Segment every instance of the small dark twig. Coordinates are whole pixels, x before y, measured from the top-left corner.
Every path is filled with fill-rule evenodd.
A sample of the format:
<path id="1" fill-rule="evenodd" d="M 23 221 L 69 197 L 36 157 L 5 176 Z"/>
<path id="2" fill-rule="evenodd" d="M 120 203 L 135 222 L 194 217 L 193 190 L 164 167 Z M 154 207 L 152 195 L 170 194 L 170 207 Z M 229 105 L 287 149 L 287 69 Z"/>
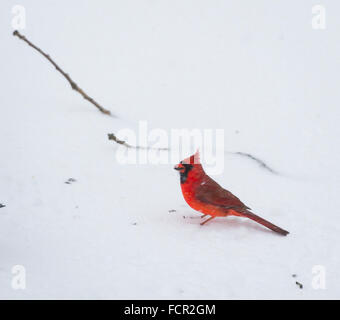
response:
<path id="1" fill-rule="evenodd" d="M 259 164 L 259 165 L 273 174 L 278 174 L 278 172 L 269 167 L 265 162 L 258 158 L 248 153 L 240 152 L 233 152 L 233 154 L 244 156 L 249 158 L 253 160 Z"/>
<path id="2" fill-rule="evenodd" d="M 0 203 L 0 208 L 6 207 L 6 206 Z"/>
<path id="3" fill-rule="evenodd" d="M 111 133 L 108 134 L 108 139 L 113 141 L 119 144 L 123 145 L 128 148 L 135 148 L 129 144 L 125 141 L 121 140 L 118 139 L 115 134 Z M 139 147 L 134 147 L 137 148 Z"/>
<path id="4" fill-rule="evenodd" d="M 128 148 L 141 149 L 147 150 L 151 150 L 166 151 L 170 149 L 168 148 L 155 148 L 151 147 L 137 146 L 133 146 L 129 144 L 125 141 L 123 140 L 119 140 L 116 136 L 115 134 L 111 133 L 108 134 L 108 139 L 111 140 L 112 140 L 117 143 L 123 145 Z"/>
<path id="5" fill-rule="evenodd" d="M 69 83 L 70 84 L 72 89 L 76 91 L 85 99 L 95 106 L 101 112 L 107 115 L 112 115 L 111 112 L 103 107 L 92 98 L 85 93 L 71 78 L 68 74 L 61 69 L 51 57 L 31 42 L 24 36 L 20 34 L 16 29 L 12 34 L 25 42 L 30 46 L 40 53 L 42 55 L 55 67 L 58 72 L 60 72 Z"/>

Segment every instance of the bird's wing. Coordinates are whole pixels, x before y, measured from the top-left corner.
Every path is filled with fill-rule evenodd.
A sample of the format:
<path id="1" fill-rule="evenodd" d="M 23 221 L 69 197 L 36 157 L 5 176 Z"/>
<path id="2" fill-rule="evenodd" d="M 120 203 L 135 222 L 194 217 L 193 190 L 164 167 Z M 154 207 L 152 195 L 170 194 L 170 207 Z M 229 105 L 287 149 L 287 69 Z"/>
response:
<path id="1" fill-rule="evenodd" d="M 212 179 L 210 177 L 206 176 L 197 188 L 196 187 L 195 194 L 196 198 L 200 201 L 211 204 L 221 207 L 228 207 L 244 209 L 251 209 L 242 203 L 240 199 L 235 196 L 229 191 L 224 189 L 216 182 Z"/>

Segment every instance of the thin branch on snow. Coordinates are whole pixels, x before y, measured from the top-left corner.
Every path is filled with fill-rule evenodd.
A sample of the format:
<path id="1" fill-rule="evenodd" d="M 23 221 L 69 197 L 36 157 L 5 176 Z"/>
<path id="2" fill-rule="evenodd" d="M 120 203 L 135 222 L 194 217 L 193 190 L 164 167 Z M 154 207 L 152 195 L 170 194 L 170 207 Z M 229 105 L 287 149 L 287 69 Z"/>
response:
<path id="1" fill-rule="evenodd" d="M 273 174 L 278 174 L 278 172 L 269 167 L 265 162 L 258 158 L 248 153 L 240 152 L 232 152 L 232 154 L 234 154 L 250 158 L 252 160 L 258 163 L 260 166 Z"/>
<path id="2" fill-rule="evenodd" d="M 123 145 L 128 148 L 137 148 L 135 149 L 139 148 L 137 147 L 132 146 L 125 141 L 121 140 L 118 139 L 115 134 L 111 133 L 108 134 L 108 139 L 111 140 L 112 140 L 117 143 Z"/>
<path id="3" fill-rule="evenodd" d="M 163 151 L 170 150 L 169 148 L 153 148 L 149 147 L 133 146 L 127 143 L 126 141 L 118 139 L 115 134 L 111 133 L 108 134 L 108 139 L 113 141 L 119 144 L 123 145 L 127 148 L 142 149 L 151 150 L 149 149 L 159 150 Z M 258 158 L 248 153 L 240 152 L 226 152 L 228 153 L 241 156 L 247 157 L 256 162 L 263 168 L 267 170 L 273 174 L 278 174 L 278 172 L 269 167 L 265 162 Z"/>
<path id="4" fill-rule="evenodd" d="M 168 148 L 158 148 L 139 146 L 133 146 L 129 144 L 125 141 L 123 140 L 119 140 L 116 136 L 115 134 L 111 133 L 108 134 L 108 139 L 111 140 L 112 140 L 117 143 L 123 145 L 127 148 L 141 149 L 150 150 L 167 151 L 170 149 Z"/>
<path id="5" fill-rule="evenodd" d="M 20 34 L 16 29 L 13 33 L 13 35 L 18 37 L 20 39 L 27 43 L 27 44 L 33 48 L 46 58 L 56 69 L 56 70 L 60 72 L 69 83 L 70 84 L 72 89 L 78 92 L 83 98 L 87 100 L 92 104 L 101 112 L 107 115 L 111 115 L 112 116 L 111 112 L 103 107 L 97 102 L 83 91 L 71 78 L 68 74 L 61 69 L 51 57 L 31 42 L 24 36 Z"/>

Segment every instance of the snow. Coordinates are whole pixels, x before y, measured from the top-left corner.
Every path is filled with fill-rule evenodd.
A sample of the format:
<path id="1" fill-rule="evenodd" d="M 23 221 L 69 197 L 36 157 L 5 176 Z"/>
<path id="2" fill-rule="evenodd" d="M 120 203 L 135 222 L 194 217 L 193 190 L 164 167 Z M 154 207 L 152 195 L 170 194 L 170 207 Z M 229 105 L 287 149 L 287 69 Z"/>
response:
<path id="1" fill-rule="evenodd" d="M 314 30 L 311 26 L 313 1 L 211 1 L 196 0 L 174 1 L 137 0 L 117 1 L 23 1 L 19 3 L 26 8 L 26 28 L 20 31 L 54 58 L 89 95 L 119 117 L 115 118 L 103 115 L 71 89 L 63 77 L 39 54 L 11 34 L 12 7 L 17 3 L 13 1 L 0 1 L 1 49 L 0 201 L 5 207 L 0 208 L 0 298 L 19 299 L 89 299 L 339 299 L 340 277 L 339 259 L 340 243 L 339 188 L 340 184 L 339 119 L 339 61 L 340 47 L 338 39 L 340 3 L 325 1 L 327 24 L 326 30 Z M 171 163 L 162 165 L 121 165 L 116 158 L 117 144 L 107 139 L 107 134 L 125 128 L 137 129 L 139 121 L 147 121 L 150 128 L 160 128 L 168 131 L 174 128 L 225 129 L 225 151 L 250 153 L 264 161 L 280 174 L 270 173 L 248 158 L 226 153 L 223 172 L 212 177 L 237 196 L 256 213 L 290 232 L 287 237 L 279 236 L 252 221 L 239 218 L 218 218 L 201 227 L 198 214 L 187 206 L 181 194 L 178 174 Z M 12 267 L 20 264 L 26 269 L 26 290 L 13 290 Z M 313 267 L 319 265 L 325 269 L 325 289 L 313 288 Z M 301 290 L 295 281 L 304 284 Z"/>

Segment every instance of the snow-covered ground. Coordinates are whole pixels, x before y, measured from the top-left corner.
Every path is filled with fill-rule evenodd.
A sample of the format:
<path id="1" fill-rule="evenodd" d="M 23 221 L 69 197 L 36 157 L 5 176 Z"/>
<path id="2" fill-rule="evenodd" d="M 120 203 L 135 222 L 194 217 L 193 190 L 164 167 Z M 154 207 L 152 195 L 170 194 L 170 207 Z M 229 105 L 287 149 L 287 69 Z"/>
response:
<path id="1" fill-rule="evenodd" d="M 321 1 L 326 10 L 326 30 L 312 29 L 312 7 L 316 1 L 206 1 L 202 0 L 46 1 L 4 1 L 0 3 L 1 70 L 0 89 L 0 203 L 6 206 L 0 209 L 0 298 L 21 299 L 29 298 L 160 299 L 276 299 L 340 299 L 340 195 L 339 144 L 340 130 L 340 57 L 340 4 L 336 1 Z M 178 173 L 173 170 L 173 165 L 121 165 L 116 158 L 117 145 L 107 139 L 107 134 L 123 128 L 136 129 L 140 120 L 146 120 L 150 127 L 168 130 L 174 128 L 225 129 L 225 147 L 226 151 L 251 153 L 278 171 L 280 175 L 273 175 L 247 158 L 226 153 L 223 173 L 212 177 L 261 215 L 291 232 L 287 237 L 281 237 L 251 221 L 238 218 L 216 219 L 201 228 L 197 214 L 187 206 L 180 192 Z M 12 7 L 18 3 L 26 8 L 26 28 L 20 31 L 54 58 L 85 91 L 118 116 L 114 118 L 103 115 L 71 89 L 63 77 L 39 54 L 11 34 Z M 12 267 L 22 265 L 26 272 L 26 289 L 12 289 Z M 317 289 L 317 284 L 324 274 L 325 288 Z M 64 183 L 73 177 L 76 182 Z M 304 285 L 301 290 L 295 281 Z"/>

